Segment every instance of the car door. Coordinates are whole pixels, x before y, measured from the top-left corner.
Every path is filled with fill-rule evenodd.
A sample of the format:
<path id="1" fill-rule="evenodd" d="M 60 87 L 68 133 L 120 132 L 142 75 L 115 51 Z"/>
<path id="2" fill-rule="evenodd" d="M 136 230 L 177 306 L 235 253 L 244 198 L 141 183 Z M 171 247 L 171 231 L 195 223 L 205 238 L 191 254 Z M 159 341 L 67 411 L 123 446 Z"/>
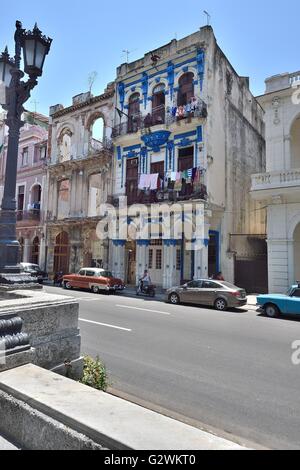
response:
<path id="1" fill-rule="evenodd" d="M 199 281 L 195 280 L 190 282 L 184 287 L 182 292 L 180 296 L 182 302 L 191 303 L 198 303 L 199 293 L 200 289 L 201 291 L 202 281 Z"/>
<path id="2" fill-rule="evenodd" d="M 80 270 L 80 272 L 76 275 L 74 276 L 72 282 L 71 280 L 73 288 L 78 288 L 80 289 L 85 288 L 85 281 L 86 271 L 84 270 Z"/>
<path id="3" fill-rule="evenodd" d="M 92 271 L 87 270 L 86 272 L 85 281 L 84 279 L 85 285 L 85 289 L 90 289 L 93 284 L 95 284 L 96 279 L 95 278 L 95 271 L 90 270 Z"/>
<path id="4" fill-rule="evenodd" d="M 296 314 L 300 315 L 300 288 L 294 290 L 290 297 L 287 298 L 286 303 L 286 312 L 281 312 L 283 313 L 292 314 Z"/>
<path id="5" fill-rule="evenodd" d="M 213 306 L 218 296 L 218 292 L 222 289 L 218 283 L 211 281 L 203 281 L 202 285 L 201 294 L 201 299 L 202 303 L 209 306 Z"/>

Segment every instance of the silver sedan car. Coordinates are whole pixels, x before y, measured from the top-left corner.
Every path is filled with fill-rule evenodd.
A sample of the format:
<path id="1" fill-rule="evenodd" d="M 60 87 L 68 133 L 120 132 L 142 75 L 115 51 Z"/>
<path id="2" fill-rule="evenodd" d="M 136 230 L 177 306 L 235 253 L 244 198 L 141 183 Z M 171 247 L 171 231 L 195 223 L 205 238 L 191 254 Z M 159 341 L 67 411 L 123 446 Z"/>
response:
<path id="1" fill-rule="evenodd" d="M 172 304 L 177 305 L 181 303 L 187 303 L 207 306 L 211 306 L 220 311 L 224 311 L 230 308 L 244 307 L 247 303 L 247 298 L 246 291 L 233 285 L 224 281 L 204 280 L 194 280 L 182 286 L 169 289 L 166 293 L 166 301 Z"/>

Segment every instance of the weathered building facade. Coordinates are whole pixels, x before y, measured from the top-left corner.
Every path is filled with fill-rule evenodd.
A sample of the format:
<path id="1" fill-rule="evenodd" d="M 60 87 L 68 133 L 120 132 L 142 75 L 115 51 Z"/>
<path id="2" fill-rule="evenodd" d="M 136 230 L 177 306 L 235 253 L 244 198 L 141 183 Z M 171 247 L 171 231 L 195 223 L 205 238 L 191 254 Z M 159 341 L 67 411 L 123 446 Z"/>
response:
<path id="1" fill-rule="evenodd" d="M 47 161 L 48 127 L 49 121 L 47 117 L 36 113 L 30 113 L 26 112 L 23 117 L 25 124 L 21 129 L 19 149 L 16 195 L 17 207 L 17 235 L 20 245 L 20 261 L 38 264 L 45 269 L 46 259 L 46 234 L 45 219 L 48 192 L 47 189 Z M 4 185 L 6 163 L 7 141 L 7 137 L 5 127 L 5 113 L 3 113 L 0 132 L 2 136 L 2 150 L 0 160 L 0 200 L 2 200 Z"/>
<path id="2" fill-rule="evenodd" d="M 84 265 L 89 266 L 108 266 L 108 244 L 99 240 L 96 235 L 96 230 L 100 217 L 100 206 L 102 202 L 106 202 L 111 190 L 112 180 L 111 171 L 113 154 L 111 139 L 114 92 L 114 86 L 110 85 L 102 95 L 94 97 L 89 93 L 79 95 L 73 98 L 72 107 L 64 108 L 60 105 L 55 106 L 50 109 L 51 122 L 50 133 L 50 157 L 48 165 L 48 186 L 47 231 L 47 268 L 50 275 L 61 271 L 65 273 L 76 272 Z"/>
<path id="3" fill-rule="evenodd" d="M 300 71 L 292 74 L 288 73 L 272 77 L 266 80 L 266 93 L 258 99 L 265 112 L 267 153 L 266 152 L 266 172 L 253 175 L 252 180 L 252 195 L 254 200 L 262 201 L 267 207 L 268 266 L 269 278 L 269 292 L 285 293 L 292 283 L 300 279 Z"/>
<path id="4" fill-rule="evenodd" d="M 218 46 L 211 27 L 204 27 L 198 32 L 179 41 L 175 40 L 132 63 L 120 65 L 117 72 L 115 125 L 113 135 L 115 149 L 114 166 L 113 205 L 118 208 L 118 198 L 126 196 L 128 207 L 128 236 L 119 235 L 110 240 L 110 267 L 117 276 L 125 279 L 127 283 L 135 283 L 145 269 L 149 269 L 153 282 L 165 288 L 195 278 L 207 277 L 221 270 L 228 281 L 237 282 L 252 282 L 246 277 L 250 266 L 255 266 L 257 259 L 265 249 L 265 213 L 261 204 L 250 199 L 251 173 L 264 170 L 263 111 L 249 90 L 249 80 L 238 75 Z M 177 223 L 173 216 L 173 203 L 182 207 L 194 203 L 193 215 L 198 214 L 202 222 L 201 236 L 194 234 L 194 248 L 189 245 L 184 232 L 168 237 L 163 235 L 164 215 L 158 210 L 158 217 L 151 219 L 151 209 L 163 204 L 170 208 L 173 228 Z M 139 235 L 137 240 L 129 232 L 135 233 L 137 224 L 136 209 L 131 207 L 140 203 L 148 208 L 147 219 L 155 229 L 151 239 Z"/>

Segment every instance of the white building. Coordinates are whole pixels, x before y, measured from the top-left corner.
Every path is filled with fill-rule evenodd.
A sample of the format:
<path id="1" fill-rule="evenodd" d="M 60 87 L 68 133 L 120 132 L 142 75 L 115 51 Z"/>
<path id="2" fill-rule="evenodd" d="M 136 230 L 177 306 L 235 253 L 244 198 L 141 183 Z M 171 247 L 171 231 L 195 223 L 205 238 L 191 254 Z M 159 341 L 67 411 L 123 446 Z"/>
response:
<path id="1" fill-rule="evenodd" d="M 175 40 L 132 63 L 123 64 L 118 68 L 116 84 L 117 108 L 115 119 L 114 140 L 115 148 L 113 197 L 115 206 L 120 196 L 127 196 L 129 206 L 142 203 L 147 205 L 151 222 L 150 209 L 161 203 L 172 205 L 174 201 L 183 205 L 193 202 L 203 204 L 205 212 L 202 239 L 196 239 L 202 250 L 188 250 L 184 232 L 179 239 L 163 238 L 158 227 L 156 239 L 150 240 L 146 237 L 136 240 L 119 237 L 111 240 L 110 265 L 115 275 L 125 278 L 126 282 L 134 284 L 145 269 L 149 269 L 155 283 L 165 288 L 195 278 L 207 277 L 221 270 L 228 281 L 236 282 L 251 290 L 265 290 L 264 282 L 255 284 L 255 266 L 262 273 L 266 272 L 265 216 L 263 205 L 250 199 L 251 174 L 264 170 L 264 140 L 263 111 L 249 90 L 249 79 L 238 75 L 217 44 L 212 28 L 204 27 L 199 31 L 181 40 Z M 190 180 L 186 173 L 200 168 L 201 181 Z M 160 175 L 158 188 L 149 188 L 149 175 Z M 182 172 L 178 186 L 171 181 L 175 174 Z M 135 216 L 128 218 L 128 224 L 134 226 Z"/>
<path id="2" fill-rule="evenodd" d="M 266 93 L 258 99 L 265 112 L 267 151 L 266 158 L 267 164 L 266 173 L 257 174 L 252 177 L 252 194 L 254 199 L 261 201 L 268 206 L 268 222 L 267 226 L 268 250 L 269 291 L 284 293 L 292 283 L 300 279 L 300 72 L 291 74 L 287 73 L 266 79 Z"/>

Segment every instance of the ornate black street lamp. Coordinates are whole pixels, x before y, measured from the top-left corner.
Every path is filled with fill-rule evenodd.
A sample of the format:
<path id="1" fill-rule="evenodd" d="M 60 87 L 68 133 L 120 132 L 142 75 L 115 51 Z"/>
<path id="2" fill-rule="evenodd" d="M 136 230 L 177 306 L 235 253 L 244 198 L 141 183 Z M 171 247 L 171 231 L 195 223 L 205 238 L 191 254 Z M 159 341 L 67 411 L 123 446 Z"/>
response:
<path id="1" fill-rule="evenodd" d="M 49 53 L 52 39 L 43 36 L 36 24 L 32 31 L 27 31 L 22 28 L 21 22 L 17 21 L 15 36 L 15 59 L 11 59 L 6 48 L 0 57 L 0 83 L 5 91 L 5 99 L 1 106 L 7 111 L 6 124 L 9 128 L 4 191 L 0 214 L 0 283 L 27 282 L 25 277 L 20 275 L 19 258 L 19 245 L 16 235 L 16 188 L 18 153 L 20 130 L 23 125 L 22 116 L 24 110 L 23 105 L 29 98 L 32 90 L 37 84 L 37 78 L 41 76 L 46 55 Z M 24 62 L 24 72 L 20 70 L 22 49 Z M 26 81 L 22 81 L 25 72 L 30 78 Z"/>

